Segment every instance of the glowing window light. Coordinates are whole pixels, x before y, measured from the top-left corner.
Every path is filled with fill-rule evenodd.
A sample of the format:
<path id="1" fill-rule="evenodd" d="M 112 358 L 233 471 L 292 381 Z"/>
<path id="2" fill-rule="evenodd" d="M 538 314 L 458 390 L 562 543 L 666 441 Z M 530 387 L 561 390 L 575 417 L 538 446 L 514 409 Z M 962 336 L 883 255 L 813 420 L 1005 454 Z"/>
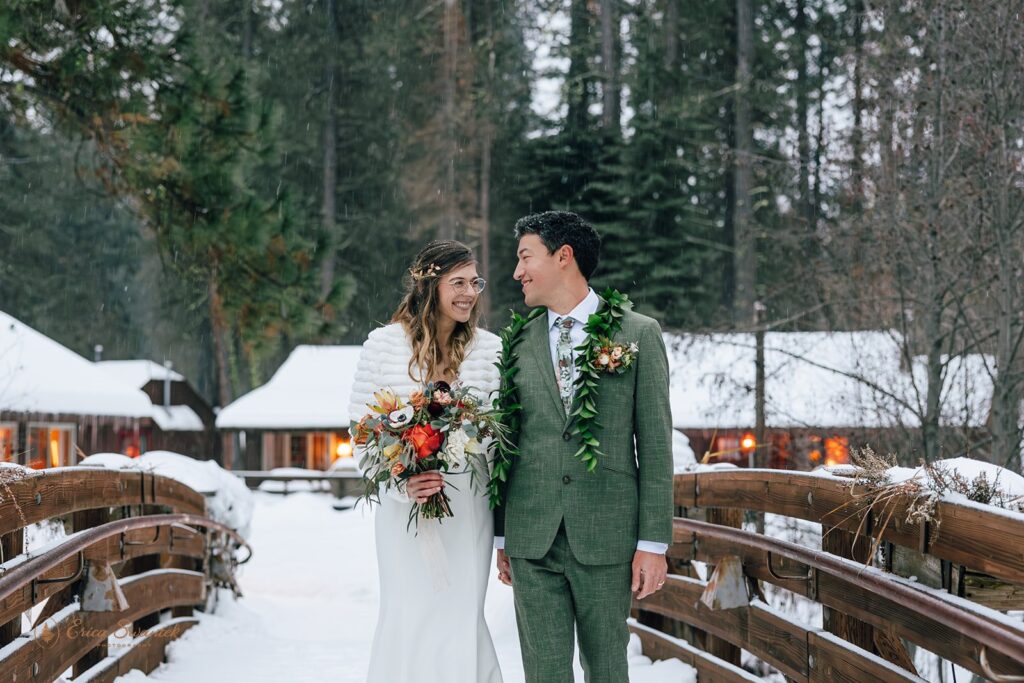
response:
<path id="1" fill-rule="evenodd" d="M 50 437 L 49 441 L 50 453 L 50 467 L 60 467 L 60 432 L 57 430 L 50 430 Z"/>
<path id="2" fill-rule="evenodd" d="M 13 429 L 6 427 L 0 427 L 0 460 L 7 461 L 11 461 L 14 446 L 13 443 L 14 440 Z"/>
<path id="3" fill-rule="evenodd" d="M 848 438 L 839 436 L 834 436 L 824 439 L 825 461 L 825 466 L 831 466 L 849 463 L 849 442 Z"/>
<path id="4" fill-rule="evenodd" d="M 342 440 L 337 443 L 335 450 L 336 457 L 345 458 L 352 457 L 353 449 L 351 442 L 347 440 Z"/>
<path id="5" fill-rule="evenodd" d="M 756 440 L 753 434 L 748 433 L 743 435 L 740 441 L 740 448 L 743 453 L 750 453 L 756 448 L 757 444 Z"/>

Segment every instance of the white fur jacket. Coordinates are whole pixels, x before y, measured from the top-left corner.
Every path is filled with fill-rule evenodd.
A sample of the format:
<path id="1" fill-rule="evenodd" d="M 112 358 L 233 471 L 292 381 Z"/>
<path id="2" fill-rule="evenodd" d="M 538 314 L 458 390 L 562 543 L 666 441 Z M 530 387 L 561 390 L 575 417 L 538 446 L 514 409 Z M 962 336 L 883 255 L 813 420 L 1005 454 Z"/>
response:
<path id="1" fill-rule="evenodd" d="M 374 402 L 373 393 L 383 388 L 390 388 L 401 398 L 407 399 L 414 390 L 423 388 L 423 383 L 413 381 L 409 374 L 409 362 L 412 356 L 412 348 L 400 323 L 393 323 L 371 331 L 361 350 L 349 403 L 349 415 L 351 420 L 356 421 L 370 410 L 367 405 Z M 477 327 L 473 340 L 460 367 L 459 380 L 464 386 L 470 387 L 484 400 L 490 400 L 492 392 L 499 390 L 499 373 L 495 364 L 499 358 L 501 346 L 499 336 Z M 402 502 L 409 502 L 409 497 L 393 488 L 387 492 L 389 497 Z M 362 456 L 361 449 L 357 446 L 355 454 L 357 464 Z"/>
<path id="2" fill-rule="evenodd" d="M 368 412 L 367 404 L 374 402 L 373 393 L 383 388 L 390 388 L 401 398 L 407 398 L 415 389 L 422 389 L 423 383 L 414 382 L 409 375 L 409 362 L 412 356 L 412 348 L 400 323 L 392 323 L 372 331 L 363 345 L 359 359 L 349 404 L 349 419 L 356 420 Z M 501 349 L 499 337 L 478 327 L 460 368 L 459 379 L 462 384 L 477 390 L 483 399 L 488 399 L 491 393 L 499 389 L 499 375 L 496 365 Z"/>

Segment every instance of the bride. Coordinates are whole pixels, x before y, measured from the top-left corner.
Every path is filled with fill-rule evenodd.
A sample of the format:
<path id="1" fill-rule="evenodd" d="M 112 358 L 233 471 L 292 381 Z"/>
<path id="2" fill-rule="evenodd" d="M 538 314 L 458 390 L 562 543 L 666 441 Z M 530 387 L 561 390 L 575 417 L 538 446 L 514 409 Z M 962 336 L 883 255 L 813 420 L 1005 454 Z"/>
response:
<path id="1" fill-rule="evenodd" d="M 390 488 L 376 510 L 375 531 L 380 587 L 380 606 L 367 681 L 389 683 L 417 680 L 426 683 L 501 683 L 501 675 L 493 643 L 483 615 L 493 544 L 493 521 L 482 486 L 473 487 L 467 470 L 418 474 L 408 479 L 405 494 Z M 432 380 L 476 388 L 484 399 L 499 387 L 496 363 L 501 346 L 498 337 L 475 326 L 479 316 L 478 298 L 486 283 L 478 274 L 472 250 L 457 241 L 434 241 L 418 254 L 408 274 L 405 295 L 388 325 L 372 330 L 362 348 L 349 407 L 351 417 L 363 416 L 377 389 L 388 388 L 405 397 Z M 418 527 L 407 528 L 412 501 L 422 503 L 443 487 L 449 495 L 454 518 L 421 520 Z"/>

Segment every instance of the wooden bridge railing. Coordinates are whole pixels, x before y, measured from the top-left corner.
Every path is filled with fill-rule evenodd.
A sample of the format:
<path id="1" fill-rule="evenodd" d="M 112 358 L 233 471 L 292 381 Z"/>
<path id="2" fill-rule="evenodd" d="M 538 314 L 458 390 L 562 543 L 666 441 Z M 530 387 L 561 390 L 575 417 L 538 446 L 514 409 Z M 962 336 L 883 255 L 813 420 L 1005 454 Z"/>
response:
<path id="1" fill-rule="evenodd" d="M 903 643 L 912 643 L 992 681 L 1024 681 L 1024 625 L 985 605 L 992 596 L 980 591 L 976 602 L 966 598 L 962 577 L 973 570 L 1018 589 L 1024 582 L 1024 516 L 979 506 L 939 502 L 932 520 L 940 526 L 939 534 L 929 523 L 907 522 L 907 501 L 892 499 L 881 520 L 880 510 L 849 479 L 772 470 L 720 470 L 676 476 L 675 495 L 678 511 L 670 557 L 675 570 L 663 590 L 637 604 L 643 621 L 658 623 L 668 634 L 640 625 L 634 627 L 650 657 L 676 657 L 696 667 L 703 680 L 745 680 L 736 668 L 741 647 L 795 681 L 920 681 Z M 822 524 L 826 549 L 811 549 L 770 537 L 692 518 L 702 516 L 721 522 L 723 509 L 767 512 Z M 700 597 L 715 590 L 689 570 L 693 560 L 719 566 L 727 556 L 738 560 L 751 596 L 748 605 L 729 609 L 711 609 Z M 820 603 L 826 612 L 825 629 L 813 628 L 767 606 L 759 582 L 768 583 Z M 957 572 L 961 581 L 945 581 L 936 589 L 889 572 L 895 547 L 942 562 L 944 578 Z M 883 568 L 865 566 L 866 552 L 853 559 L 850 547 L 871 548 L 877 543 L 885 550 Z M 708 652 L 695 652 L 693 646 L 674 635 L 696 635 Z M 852 543 L 839 546 L 827 538 L 845 533 Z"/>
<path id="2" fill-rule="evenodd" d="M 265 482 L 274 482 L 282 484 L 280 493 L 287 495 L 290 491 L 290 485 L 294 483 L 308 484 L 313 483 L 326 485 L 325 490 L 330 490 L 337 498 L 348 495 L 357 496 L 363 494 L 365 486 L 362 473 L 356 470 L 311 470 L 286 472 L 257 470 L 233 470 L 232 474 L 242 479 L 249 488 L 257 489 Z M 298 488 L 291 488 L 291 491 L 302 490 Z"/>
<path id="3" fill-rule="evenodd" d="M 218 586 L 234 587 L 234 568 L 249 558 L 236 559 L 236 550 L 249 545 L 233 530 L 207 517 L 204 496 L 173 479 L 142 471 L 122 471 L 90 467 L 70 467 L 26 472 L 11 470 L 0 471 L 0 532 L 4 553 L 0 576 L 0 681 L 53 681 L 71 667 L 77 680 L 108 681 L 134 668 L 148 673 L 164 659 L 164 646 L 196 623 L 192 609 L 206 609 Z M 61 520 L 72 529 L 69 535 L 40 549 L 24 552 L 25 526 L 46 520 Z M 127 640 L 114 654 L 108 652 L 108 636 L 117 633 L 132 635 L 140 630 L 145 635 Z M 30 630 L 22 634 L 22 615 L 40 610 Z M 170 611 L 172 620 L 160 623 L 160 613 Z"/>

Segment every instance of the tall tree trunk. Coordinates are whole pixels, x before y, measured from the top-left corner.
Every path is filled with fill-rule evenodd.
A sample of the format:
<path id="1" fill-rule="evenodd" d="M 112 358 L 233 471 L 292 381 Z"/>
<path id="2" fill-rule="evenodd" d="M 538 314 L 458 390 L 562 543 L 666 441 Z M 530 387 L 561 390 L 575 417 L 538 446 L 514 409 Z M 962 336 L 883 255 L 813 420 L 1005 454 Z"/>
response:
<path id="1" fill-rule="evenodd" d="M 925 337 L 928 343 L 926 357 L 926 381 L 925 414 L 922 418 L 922 439 L 925 458 L 927 462 L 933 462 L 940 458 L 941 448 L 940 417 L 943 380 L 942 302 L 933 300 L 925 321 Z"/>
<path id="2" fill-rule="evenodd" d="M 734 157 L 734 212 L 733 216 L 735 244 L 734 256 L 735 294 L 733 305 L 733 319 L 735 324 L 746 327 L 752 323 L 754 312 L 755 290 L 757 279 L 757 258 L 756 235 L 751 204 L 751 155 L 752 149 L 750 91 L 753 50 L 752 34 L 753 30 L 752 0 L 736 0 L 736 85 L 734 101 L 734 126 L 735 134 Z"/>
<path id="3" fill-rule="evenodd" d="M 456 85 L 458 58 L 457 50 L 458 44 L 458 6 L 456 0 L 445 0 L 443 22 L 443 39 L 444 43 L 443 62 L 443 100 L 442 107 L 444 123 L 445 147 L 445 170 L 443 194 L 443 219 L 438 233 L 439 239 L 456 239 L 457 233 L 456 163 L 457 149 L 455 113 Z"/>
<path id="4" fill-rule="evenodd" d="M 854 55 L 853 74 L 853 126 L 850 139 L 851 151 L 851 198 L 849 205 L 855 214 L 860 212 L 863 196 L 863 149 L 864 145 L 863 124 L 864 99 L 863 76 L 865 55 L 864 50 L 864 7 L 859 1 L 854 3 L 853 32 Z"/>
<path id="5" fill-rule="evenodd" d="M 216 265 L 214 265 L 208 284 L 208 291 L 211 327 L 214 345 L 217 380 L 217 394 L 219 406 L 223 408 L 231 402 L 233 394 L 229 376 L 228 339 L 229 331 L 217 282 L 218 275 Z M 225 469 L 231 469 L 234 455 L 233 442 L 232 438 L 225 433 L 222 448 L 222 464 Z"/>
<path id="6" fill-rule="evenodd" d="M 928 260 L 925 282 L 925 313 L 926 372 L 927 378 L 925 414 L 922 421 L 922 436 L 926 462 L 932 462 L 939 458 L 942 449 L 940 427 L 941 395 L 943 387 L 943 352 L 947 343 L 943 326 L 943 315 L 946 303 L 942 290 L 944 264 L 940 233 L 942 229 L 942 200 L 944 195 L 946 158 L 945 115 L 945 26 L 943 9 L 939 7 L 936 19 L 938 26 L 938 39 L 925 49 L 924 58 L 928 58 L 931 47 L 937 47 L 937 71 L 934 77 L 934 105 L 931 111 L 932 120 L 930 144 L 919 144 L 925 151 L 929 174 L 927 190 L 928 207 L 925 248 Z"/>
<path id="7" fill-rule="evenodd" d="M 253 51 L 254 21 L 253 0 L 242 0 L 242 34 L 241 38 L 243 58 L 247 60 L 252 57 Z"/>
<path id="8" fill-rule="evenodd" d="M 1013 217 L 1014 212 L 1021 216 L 1019 206 L 1016 211 L 1012 208 L 1011 196 L 1019 196 L 1010 182 L 1003 182 L 992 188 L 993 201 L 987 202 L 990 206 L 992 228 L 1001 247 L 997 251 L 997 279 L 993 291 L 996 333 L 995 348 L 996 373 L 994 378 L 990 422 L 992 437 L 992 461 L 1015 471 L 1021 471 L 1021 430 L 1019 420 L 1019 407 L 1024 397 L 1021 372 L 1021 346 L 1024 339 L 1020 290 L 1021 219 Z M 993 164 L 995 177 L 1010 178 L 1014 176 L 1018 153 L 1011 150 L 1005 131 L 1000 131 L 997 147 L 997 162 Z"/>
<path id="9" fill-rule="evenodd" d="M 327 38 L 327 48 L 325 56 L 324 77 L 326 89 L 325 96 L 325 112 L 323 132 L 321 226 L 325 242 L 324 246 L 325 252 L 322 264 L 320 288 L 321 298 L 326 299 L 334 285 L 336 265 L 338 237 L 336 232 L 337 152 L 336 61 L 334 56 L 338 43 L 338 30 L 335 6 L 335 0 L 325 0 L 325 23 Z"/>
<path id="10" fill-rule="evenodd" d="M 617 8 L 617 0 L 601 0 L 601 45 L 602 67 L 602 125 L 606 133 L 618 135 L 620 120 L 620 90 L 618 68 L 619 18 Z"/>
<path id="11" fill-rule="evenodd" d="M 567 107 L 566 128 L 576 134 L 587 129 L 589 100 L 587 84 L 589 79 L 588 52 L 585 48 L 590 30 L 590 18 L 587 0 L 572 0 L 570 11 L 570 61 L 567 76 Z"/>
<path id="12" fill-rule="evenodd" d="M 798 144 L 798 183 L 800 215 L 804 225 L 805 251 L 809 253 L 815 229 L 814 208 L 812 201 L 810 181 L 810 162 L 811 152 L 810 148 L 809 113 L 809 74 L 807 52 L 807 33 L 806 0 L 797 0 L 794 25 L 796 48 L 797 79 L 796 86 L 796 105 Z"/>
<path id="13" fill-rule="evenodd" d="M 679 0 L 666 0 L 664 29 L 665 31 L 665 42 L 664 63 L 665 69 L 671 72 L 678 67 L 679 41 Z"/>
<path id="14" fill-rule="evenodd" d="M 994 294 L 998 302 L 996 309 L 996 342 L 995 355 L 996 375 L 994 379 L 990 422 L 993 462 L 1015 469 L 1020 457 L 1020 430 L 1018 421 L 1021 396 L 1018 358 L 1020 349 L 1019 310 L 1015 304 L 1018 298 L 1015 294 L 1018 264 L 1014 263 L 1013 251 L 1005 248 L 998 256 L 999 272 Z M 998 220 L 999 208 L 994 218 Z"/>
<path id="15" fill-rule="evenodd" d="M 494 83 L 496 59 L 492 20 L 488 9 L 487 18 L 487 43 L 490 47 L 487 57 L 487 86 L 483 105 L 484 119 L 481 132 L 480 180 L 479 195 L 480 214 L 479 235 L 480 245 L 479 254 L 481 276 L 490 280 L 490 194 L 492 163 L 492 150 L 495 124 L 492 97 Z M 480 306 L 483 313 L 483 322 L 485 327 L 491 318 L 492 312 L 491 290 L 486 288 L 481 297 Z"/>

